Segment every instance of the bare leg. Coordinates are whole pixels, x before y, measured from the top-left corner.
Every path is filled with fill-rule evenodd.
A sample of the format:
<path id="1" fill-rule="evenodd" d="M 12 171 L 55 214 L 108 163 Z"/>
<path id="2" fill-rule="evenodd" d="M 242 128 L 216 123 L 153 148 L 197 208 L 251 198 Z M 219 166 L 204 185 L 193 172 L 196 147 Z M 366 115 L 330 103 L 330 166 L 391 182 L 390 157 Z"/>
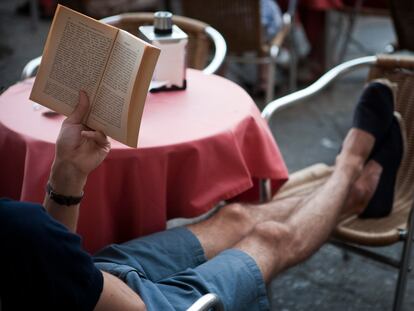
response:
<path id="1" fill-rule="evenodd" d="M 323 244 L 329 236 L 343 207 L 353 183 L 361 174 L 364 164 L 374 144 L 374 137 L 362 130 L 352 129 L 346 137 L 341 154 L 337 158 L 335 170 L 330 178 L 317 194 L 308 200 L 304 200 L 302 206 L 283 223 L 272 221 L 259 223 L 247 237 L 234 246 L 244 251 L 254 258 L 261 270 L 265 280 L 268 281 L 279 272 L 307 258 Z"/>
<path id="2" fill-rule="evenodd" d="M 350 216 L 350 215 L 362 213 L 365 208 L 368 204 L 374 193 L 379 182 L 382 171 L 381 165 L 371 159 L 365 166 L 361 175 L 358 179 L 353 185 L 347 200 L 345 208 L 340 218 L 343 219 Z"/>
<path id="3" fill-rule="evenodd" d="M 206 257 L 210 259 L 222 251 L 232 247 L 250 233 L 256 225 L 262 222 L 270 220 L 279 221 L 284 221 L 297 209 L 304 197 L 297 196 L 269 202 L 268 204 L 254 205 L 235 203 L 224 206 L 215 214 L 202 222 L 187 226 L 197 237 L 203 247 Z"/>
<path id="4" fill-rule="evenodd" d="M 265 281 L 269 281 L 274 275 L 286 268 L 306 259 L 326 241 L 335 225 L 339 215 L 343 212 L 354 213 L 360 212 L 374 192 L 381 173 L 381 169 L 376 162 L 371 161 L 364 167 L 365 162 L 374 144 L 374 137 L 362 130 L 352 129 L 348 134 L 344 142 L 342 151 L 337 160 L 334 172 L 328 181 L 317 193 L 310 196 L 288 198 L 254 206 L 235 204 L 228 205 L 211 218 L 201 223 L 189 226 L 190 230 L 198 237 L 208 258 L 212 258 L 218 253 L 225 249 L 232 247 L 241 249 L 253 257 L 258 264 L 263 274 Z M 360 208 L 349 209 L 359 203 Z"/>
<path id="5" fill-rule="evenodd" d="M 210 259 L 222 251 L 232 247 L 248 235 L 259 224 L 268 221 L 284 223 L 304 205 L 304 200 L 308 202 L 312 200 L 314 196 L 319 196 L 321 190 L 311 195 L 298 196 L 276 200 L 260 205 L 232 204 L 225 206 L 217 213 L 210 218 L 199 223 L 187 226 L 199 239 L 205 251 L 206 256 Z M 343 217 L 362 212 L 375 190 L 381 172 L 381 168 L 376 162 L 370 161 L 363 169 L 362 173 L 350 190 L 343 212 L 341 216 Z"/>

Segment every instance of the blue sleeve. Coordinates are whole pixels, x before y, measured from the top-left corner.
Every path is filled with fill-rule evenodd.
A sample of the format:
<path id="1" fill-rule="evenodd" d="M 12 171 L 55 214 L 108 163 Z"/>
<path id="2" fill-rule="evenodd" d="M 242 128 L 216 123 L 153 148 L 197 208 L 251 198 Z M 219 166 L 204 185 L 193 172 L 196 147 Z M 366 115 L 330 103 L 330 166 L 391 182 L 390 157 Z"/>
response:
<path id="1" fill-rule="evenodd" d="M 81 249 L 81 237 L 72 233 L 50 216 L 41 205 L 0 199 L 0 296 L 4 310 L 93 310 L 99 298 L 103 288 L 103 275 L 94 265 L 91 256 Z"/>
<path id="2" fill-rule="evenodd" d="M 272 39 L 279 31 L 282 25 L 282 14 L 280 9 L 276 1 L 272 0 L 260 0 L 261 23 L 266 37 L 266 41 Z"/>

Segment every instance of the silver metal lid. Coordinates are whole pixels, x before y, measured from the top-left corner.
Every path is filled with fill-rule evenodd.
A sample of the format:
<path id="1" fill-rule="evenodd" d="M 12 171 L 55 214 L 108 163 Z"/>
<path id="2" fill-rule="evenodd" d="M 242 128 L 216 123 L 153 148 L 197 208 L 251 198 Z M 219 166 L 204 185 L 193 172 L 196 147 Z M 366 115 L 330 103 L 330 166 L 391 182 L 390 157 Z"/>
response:
<path id="1" fill-rule="evenodd" d="M 159 11 L 154 13 L 154 31 L 156 32 L 167 33 L 171 33 L 172 29 L 172 18 L 173 14 L 171 12 L 165 11 Z"/>

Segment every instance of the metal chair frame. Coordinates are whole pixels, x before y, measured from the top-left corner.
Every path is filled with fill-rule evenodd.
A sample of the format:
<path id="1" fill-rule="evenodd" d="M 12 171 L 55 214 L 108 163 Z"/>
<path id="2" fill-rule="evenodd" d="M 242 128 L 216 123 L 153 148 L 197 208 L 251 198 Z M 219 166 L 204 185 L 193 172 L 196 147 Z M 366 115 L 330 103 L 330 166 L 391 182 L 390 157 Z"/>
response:
<path id="1" fill-rule="evenodd" d="M 214 47 L 215 52 L 213 57 L 209 64 L 202 70 L 203 73 L 208 74 L 213 74 L 218 71 L 225 59 L 227 51 L 227 46 L 226 42 L 221 34 L 214 28 L 208 25 L 204 29 L 205 34 L 211 41 Z M 21 80 L 34 76 L 41 62 L 41 56 L 33 59 L 28 62 L 23 69 L 21 76 Z M 99 21 L 109 24 L 114 24 L 127 14 L 151 14 L 149 13 L 125 13 L 125 15 L 117 15 L 104 18 Z"/>
<path id="2" fill-rule="evenodd" d="M 194 304 L 187 309 L 187 311 L 207 311 L 212 309 L 218 311 L 224 311 L 224 308 L 222 303 L 218 296 L 216 294 L 208 293 L 199 298 Z M 0 310 L 2 310 L 2 306 L 1 299 L 0 297 Z"/>
<path id="3" fill-rule="evenodd" d="M 221 301 L 217 295 L 216 294 L 208 293 L 198 299 L 191 307 L 186 310 L 189 311 L 207 311 L 213 308 L 214 310 L 219 311 L 224 311 L 224 307 Z"/>
<path id="4" fill-rule="evenodd" d="M 338 49 L 338 54 L 337 59 L 332 59 L 336 64 L 344 61 L 347 50 L 350 43 L 354 44 L 361 52 L 367 55 L 372 54 L 364 45 L 353 37 L 354 32 L 357 19 L 361 15 L 381 16 L 385 17 L 389 15 L 387 15 L 387 10 L 383 9 L 364 9 L 364 4 L 365 0 L 356 0 L 354 6 L 347 8 L 343 13 L 348 14 L 346 25 L 343 25 L 343 32 L 345 36 L 341 46 Z M 342 29 L 336 33 L 338 37 L 342 31 Z"/>
<path id="5" fill-rule="evenodd" d="M 400 240 L 403 244 L 403 249 L 399 260 L 383 255 L 359 246 L 336 239 L 331 239 L 330 243 L 343 249 L 352 251 L 358 254 L 398 269 L 399 271 L 393 305 L 393 310 L 398 311 L 402 309 L 403 302 L 407 280 L 407 275 L 411 270 L 410 263 L 410 259 L 414 234 L 414 200 L 407 221 L 406 229 L 400 230 L 399 235 Z M 337 66 L 330 70 L 315 82 L 306 88 L 273 101 L 266 106 L 262 112 L 262 117 L 268 122 L 277 113 L 284 109 L 300 103 L 304 100 L 317 94 L 343 75 L 356 70 L 374 65 L 377 60 L 377 56 L 367 56 L 348 61 Z M 270 181 L 266 180 L 262 180 L 260 184 L 260 200 L 265 201 L 270 200 L 271 196 Z"/>

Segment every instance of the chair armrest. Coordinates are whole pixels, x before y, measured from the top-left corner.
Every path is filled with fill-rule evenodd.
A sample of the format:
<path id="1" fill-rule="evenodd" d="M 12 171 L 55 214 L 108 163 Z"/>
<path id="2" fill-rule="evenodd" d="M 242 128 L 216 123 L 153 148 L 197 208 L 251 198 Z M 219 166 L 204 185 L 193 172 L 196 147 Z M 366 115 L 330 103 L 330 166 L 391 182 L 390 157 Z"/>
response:
<path id="1" fill-rule="evenodd" d="M 224 61 L 226 56 L 227 50 L 227 45 L 225 40 L 221 33 L 219 32 L 214 28 L 210 26 L 205 27 L 205 32 L 208 37 L 210 37 L 214 44 L 215 52 L 214 57 L 210 63 L 207 67 L 203 69 L 203 73 L 208 74 L 212 74 L 214 73 L 220 68 Z"/>
<path id="2" fill-rule="evenodd" d="M 275 100 L 266 105 L 261 114 L 267 123 L 269 123 L 271 118 L 275 113 L 292 106 L 300 102 L 317 94 L 331 83 L 341 76 L 356 69 L 372 65 L 377 62 L 377 56 L 367 56 L 348 61 L 337 66 L 331 69 L 315 82 L 306 88 Z M 270 180 L 261 180 L 259 190 L 259 198 L 261 202 L 265 202 L 271 199 Z"/>
<path id="3" fill-rule="evenodd" d="M 23 69 L 21 76 L 21 80 L 23 80 L 31 77 L 34 76 L 37 70 L 40 65 L 42 56 L 40 56 L 38 57 L 33 59 L 28 62 Z"/>
<path id="4" fill-rule="evenodd" d="M 377 61 L 377 56 L 368 56 L 351 60 L 343 63 L 331 69 L 315 82 L 306 88 L 275 100 L 267 104 L 261 113 L 263 118 L 268 122 L 275 113 L 283 109 L 291 106 L 317 94 L 335 80 L 345 74 L 361 68 L 375 64 Z"/>
<path id="5" fill-rule="evenodd" d="M 199 298 L 191 307 L 186 310 L 189 311 L 206 311 L 212 308 L 217 311 L 224 311 L 224 309 L 222 303 L 219 298 L 216 294 L 209 293 Z"/>

